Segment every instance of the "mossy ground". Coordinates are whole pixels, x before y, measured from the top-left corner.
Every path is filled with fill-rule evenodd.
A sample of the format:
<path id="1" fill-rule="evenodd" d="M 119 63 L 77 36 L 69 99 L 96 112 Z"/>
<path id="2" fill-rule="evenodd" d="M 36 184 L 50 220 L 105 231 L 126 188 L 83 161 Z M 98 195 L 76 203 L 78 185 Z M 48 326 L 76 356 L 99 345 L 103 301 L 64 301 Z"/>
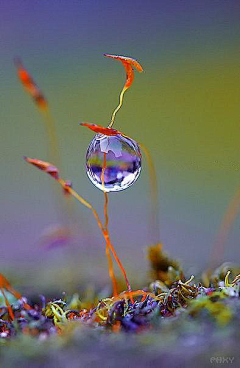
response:
<path id="1" fill-rule="evenodd" d="M 77 295 L 64 299 L 49 300 L 44 298 L 36 302 L 30 299 L 13 299 L 10 293 L 5 292 L 12 306 L 14 321 L 9 316 L 9 311 L 1 298 L 0 319 L 1 334 L 0 343 L 0 367 L 31 367 L 36 368 L 59 367 L 92 367 L 139 367 L 203 367 L 228 364 L 232 367 L 239 367 L 240 357 L 239 347 L 240 335 L 239 329 L 240 321 L 240 277 L 236 273 L 236 267 L 226 264 L 209 274 L 204 274 L 197 282 L 194 278 L 186 279 L 182 270 L 176 261 L 172 260 L 163 253 L 161 245 L 149 247 L 149 257 L 152 277 L 158 277 L 157 281 L 153 281 L 147 288 L 131 293 L 125 292 L 116 297 L 91 300 L 83 299 Z"/>

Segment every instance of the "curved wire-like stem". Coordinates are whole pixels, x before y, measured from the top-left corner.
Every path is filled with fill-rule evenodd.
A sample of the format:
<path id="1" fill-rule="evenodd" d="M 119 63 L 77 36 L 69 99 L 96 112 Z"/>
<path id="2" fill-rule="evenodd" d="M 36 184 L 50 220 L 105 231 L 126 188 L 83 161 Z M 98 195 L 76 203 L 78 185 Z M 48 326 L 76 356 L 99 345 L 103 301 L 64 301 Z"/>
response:
<path id="1" fill-rule="evenodd" d="M 123 99 L 124 95 L 128 88 L 129 87 L 124 86 L 120 94 L 119 99 L 119 103 L 117 107 L 115 109 L 112 114 L 111 120 L 108 126 L 108 128 L 110 128 L 111 129 L 115 121 L 115 118 L 117 113 L 120 109 L 121 108 L 123 103 Z"/>
<path id="2" fill-rule="evenodd" d="M 219 230 L 217 234 L 215 243 L 213 245 L 212 250 L 212 254 L 210 262 L 210 269 L 218 264 L 220 264 L 223 258 L 224 254 L 224 247 L 226 243 L 229 233 L 240 210 L 240 188 L 239 186 L 234 196 L 230 202 L 228 207 L 222 220 Z"/>
<path id="3" fill-rule="evenodd" d="M 124 94 L 128 88 L 132 85 L 134 78 L 134 67 L 138 72 L 142 72 L 143 70 L 142 66 L 140 64 L 137 60 L 130 57 L 122 56 L 120 55 L 104 54 L 104 56 L 109 57 L 113 59 L 121 61 L 125 69 L 126 73 L 126 81 L 124 86 L 120 94 L 119 99 L 119 103 L 115 110 L 113 112 L 110 123 L 108 127 L 109 129 L 113 126 L 115 119 L 117 113 L 121 107 L 123 103 L 123 100 Z"/>

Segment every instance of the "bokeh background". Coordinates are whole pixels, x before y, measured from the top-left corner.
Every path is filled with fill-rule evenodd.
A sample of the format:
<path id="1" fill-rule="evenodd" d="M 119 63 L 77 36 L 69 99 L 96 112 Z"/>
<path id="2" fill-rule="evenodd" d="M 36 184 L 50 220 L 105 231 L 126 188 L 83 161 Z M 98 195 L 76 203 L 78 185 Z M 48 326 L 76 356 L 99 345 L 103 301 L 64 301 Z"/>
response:
<path id="1" fill-rule="evenodd" d="M 186 272 L 199 272 L 208 266 L 212 247 L 222 218 L 230 201 L 240 184 L 240 171 L 239 78 L 240 1 L 140 1 L 111 0 L 26 1 L 0 0 L 0 78 L 1 156 L 0 267 L 2 272 L 15 279 L 15 283 L 34 291 L 35 287 L 71 291 L 82 281 L 103 286 L 108 283 L 107 267 L 102 237 L 90 212 L 79 205 L 73 203 L 71 219 L 64 210 L 64 205 L 56 205 L 56 199 L 60 200 L 60 192 L 49 177 L 23 162 L 22 155 L 47 160 L 47 139 L 43 118 L 34 104 L 25 93 L 17 78 L 13 58 L 18 55 L 47 97 L 55 121 L 61 152 L 63 178 L 72 180 L 75 189 L 103 214 L 103 195 L 89 181 L 85 173 L 85 152 L 93 136 L 90 131 L 78 126 L 79 121 L 88 121 L 106 125 L 118 101 L 118 95 L 124 83 L 125 74 L 121 64 L 103 57 L 104 52 L 136 57 L 142 64 L 146 72 L 136 75 L 132 88 L 126 93 L 124 106 L 117 116 L 116 127 L 147 146 L 152 154 L 156 168 L 160 193 L 159 222 L 160 238 L 169 254 L 181 260 Z M 136 184 L 126 191 L 110 195 L 110 230 L 113 242 L 128 272 L 139 283 L 147 277 L 146 246 L 156 241 L 149 225 L 150 203 L 149 180 L 145 160 L 142 173 Z M 41 236 L 50 226 L 75 224 L 75 237 L 61 246 L 49 247 L 41 240 Z M 240 261 L 240 223 L 238 218 L 227 240 L 224 258 L 228 261 Z"/>

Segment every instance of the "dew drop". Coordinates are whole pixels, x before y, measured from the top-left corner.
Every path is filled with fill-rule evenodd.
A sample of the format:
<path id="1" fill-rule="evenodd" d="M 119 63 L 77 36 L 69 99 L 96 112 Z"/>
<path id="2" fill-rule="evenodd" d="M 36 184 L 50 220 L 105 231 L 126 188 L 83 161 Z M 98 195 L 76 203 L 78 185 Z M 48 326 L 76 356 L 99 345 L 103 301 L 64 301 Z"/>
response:
<path id="1" fill-rule="evenodd" d="M 131 186 L 139 177 L 141 170 L 141 153 L 138 144 L 133 140 L 127 137 L 123 137 L 122 135 L 108 136 L 100 134 L 97 134 L 90 143 L 86 155 L 86 168 L 87 174 L 91 182 L 98 188 L 107 192 L 121 191 Z M 103 167 L 104 153 L 106 154 L 106 167 L 104 171 L 104 189 L 102 185 L 102 171 Z"/>

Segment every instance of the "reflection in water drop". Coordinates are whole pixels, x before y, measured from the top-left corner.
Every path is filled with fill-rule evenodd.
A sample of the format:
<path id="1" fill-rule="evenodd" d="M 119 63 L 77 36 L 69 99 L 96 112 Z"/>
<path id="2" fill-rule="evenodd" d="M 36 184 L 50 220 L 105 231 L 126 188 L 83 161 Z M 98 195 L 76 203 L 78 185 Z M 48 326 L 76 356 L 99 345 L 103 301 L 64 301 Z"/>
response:
<path id="1" fill-rule="evenodd" d="M 104 171 L 104 189 L 106 192 L 119 191 L 126 189 L 134 183 L 140 175 L 141 167 L 141 153 L 138 144 L 133 140 L 127 137 L 123 137 L 122 135 L 108 136 L 97 134 L 91 142 L 88 148 L 86 156 L 86 168 L 88 177 L 95 186 L 101 190 L 103 190 L 101 177 L 103 165 L 104 153 L 106 154 L 106 168 Z"/>

